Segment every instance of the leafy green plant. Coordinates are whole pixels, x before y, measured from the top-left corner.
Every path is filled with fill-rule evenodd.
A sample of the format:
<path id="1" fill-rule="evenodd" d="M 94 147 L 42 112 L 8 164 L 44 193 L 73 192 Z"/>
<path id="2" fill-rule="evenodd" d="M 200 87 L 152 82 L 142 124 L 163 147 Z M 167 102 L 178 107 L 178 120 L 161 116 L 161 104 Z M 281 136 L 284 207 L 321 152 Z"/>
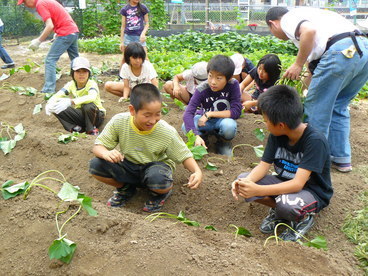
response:
<path id="1" fill-rule="evenodd" d="M 161 30 L 165 29 L 167 24 L 168 18 L 168 16 L 165 11 L 165 5 L 164 1 L 160 0 L 151 0 L 149 1 L 150 15 L 149 17 L 150 21 L 150 27 L 155 30 Z"/>
<path id="2" fill-rule="evenodd" d="M 179 100 L 175 98 L 174 101 L 175 105 L 177 105 L 178 106 L 180 110 L 185 110 L 186 106 L 184 103 Z"/>
<path id="3" fill-rule="evenodd" d="M 156 213 L 151 214 L 144 219 L 150 219 L 150 223 L 158 218 L 166 218 L 175 219 L 189 226 L 194 226 L 198 227 L 201 225 L 196 221 L 195 221 L 188 219 L 183 211 L 180 211 L 178 215 L 162 212 Z"/>
<path id="4" fill-rule="evenodd" d="M 256 138 L 262 142 L 264 141 L 265 137 L 264 129 L 260 128 L 257 128 L 253 130 L 253 134 L 255 134 Z"/>
<path id="5" fill-rule="evenodd" d="M 193 154 L 194 159 L 196 160 L 200 160 L 202 159 L 204 155 L 208 154 L 208 153 L 205 147 L 200 145 L 201 146 L 195 146 L 196 135 L 194 134 L 192 130 L 190 130 L 190 131 L 186 133 L 188 140 L 186 144 Z"/>
<path id="6" fill-rule="evenodd" d="M 70 142 L 77 141 L 79 137 L 80 138 L 86 138 L 87 136 L 88 135 L 84 133 L 74 132 L 73 133 L 63 134 L 59 135 L 58 140 L 58 142 L 64 144 L 68 144 Z"/>
<path id="7" fill-rule="evenodd" d="M 231 224 L 228 226 L 235 229 L 234 233 L 235 237 L 235 240 L 239 234 L 240 235 L 250 237 L 252 236 L 251 232 L 247 229 L 243 227 L 239 227 L 233 224 Z"/>
<path id="8" fill-rule="evenodd" d="M 2 151 L 3 151 L 5 155 L 11 152 L 14 147 L 15 147 L 16 143 L 16 142 L 21 140 L 25 137 L 26 133 L 21 123 L 14 127 L 10 125 L 3 122 L 0 122 L 0 147 Z"/>
<path id="9" fill-rule="evenodd" d="M 56 226 L 58 234 L 58 238 L 54 240 L 49 248 L 48 253 L 50 259 L 58 259 L 63 262 L 68 263 L 72 260 L 77 244 L 66 238 L 67 234 L 63 234 L 63 230 L 67 223 L 77 216 L 82 208 L 91 216 L 97 216 L 97 211 L 92 208 L 92 199 L 80 192 L 80 188 L 67 182 L 64 176 L 60 171 L 54 170 L 49 170 L 37 175 L 28 185 L 28 182 L 18 184 L 5 188 L 17 187 L 21 186 L 22 188 L 21 192 L 24 192 L 24 199 L 26 199 L 34 187 L 40 187 L 55 194 L 60 200 L 58 208 L 63 206 L 62 203 L 67 204 L 67 207 L 63 210 L 56 212 L 55 217 Z M 75 204 L 79 205 L 78 209 L 67 218 L 61 226 L 59 223 L 59 216 L 67 213 L 71 204 Z M 52 181 L 63 184 L 58 192 L 43 183 L 46 181 Z M 53 174 L 57 174 L 57 176 L 53 176 Z"/>
<path id="10" fill-rule="evenodd" d="M 34 73 L 38 72 L 40 68 L 40 65 L 36 62 L 32 61 L 28 59 L 29 64 L 26 64 L 22 66 L 15 68 L 10 69 L 9 74 L 12 75 L 18 72 L 23 70 L 24 71 L 28 73 L 30 73 L 35 67 Z"/>
<path id="11" fill-rule="evenodd" d="M 162 105 L 161 112 L 164 116 L 165 115 L 169 113 L 169 109 L 168 105 L 164 102 L 162 102 Z"/>
<path id="12" fill-rule="evenodd" d="M 297 241 L 298 243 L 309 247 L 314 247 L 314 248 L 327 250 L 327 242 L 324 236 L 317 236 L 317 237 L 311 240 L 307 239 L 305 236 L 301 235 L 300 236 L 307 241 L 303 243 L 299 238 Z M 288 228 L 294 232 L 297 233 L 294 229 L 287 224 L 285 223 L 280 223 L 278 224 L 277 224 L 274 230 L 274 235 L 271 236 L 266 239 L 264 243 L 264 247 L 265 247 L 270 239 L 274 239 L 276 240 L 276 244 L 278 244 L 278 241 L 281 240 L 282 242 L 282 239 L 277 235 L 277 231 L 278 227 L 283 226 L 287 227 Z"/>

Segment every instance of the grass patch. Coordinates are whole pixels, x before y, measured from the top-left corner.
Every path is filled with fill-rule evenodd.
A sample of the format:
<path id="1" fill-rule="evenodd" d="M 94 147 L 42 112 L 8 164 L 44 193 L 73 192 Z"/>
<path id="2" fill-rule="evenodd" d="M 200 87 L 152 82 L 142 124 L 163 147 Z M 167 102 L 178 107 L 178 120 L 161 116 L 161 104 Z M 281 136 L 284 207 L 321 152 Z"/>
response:
<path id="1" fill-rule="evenodd" d="M 345 234 L 356 246 L 354 254 L 358 259 L 360 261 L 360 265 L 364 271 L 365 274 L 368 275 L 368 190 L 365 190 L 360 196 L 360 200 L 362 201 L 364 208 L 356 211 L 352 214 L 347 217 L 343 226 L 342 230 Z M 364 176 L 368 175 L 368 166 L 364 166 L 359 169 L 361 174 Z M 368 183 L 368 178 L 366 177 L 363 182 Z"/>

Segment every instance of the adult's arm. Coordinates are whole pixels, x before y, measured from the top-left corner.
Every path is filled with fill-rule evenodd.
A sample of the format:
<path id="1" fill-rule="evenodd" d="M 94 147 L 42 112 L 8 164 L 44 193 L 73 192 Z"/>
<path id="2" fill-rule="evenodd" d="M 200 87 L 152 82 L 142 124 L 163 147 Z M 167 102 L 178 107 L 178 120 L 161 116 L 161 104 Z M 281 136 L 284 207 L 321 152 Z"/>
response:
<path id="1" fill-rule="evenodd" d="M 316 31 L 315 27 L 308 21 L 304 21 L 300 26 L 299 34 L 300 41 L 299 50 L 295 61 L 287 70 L 282 77 L 288 78 L 294 80 L 299 79 L 300 74 L 305 63 L 314 46 L 315 41 Z"/>

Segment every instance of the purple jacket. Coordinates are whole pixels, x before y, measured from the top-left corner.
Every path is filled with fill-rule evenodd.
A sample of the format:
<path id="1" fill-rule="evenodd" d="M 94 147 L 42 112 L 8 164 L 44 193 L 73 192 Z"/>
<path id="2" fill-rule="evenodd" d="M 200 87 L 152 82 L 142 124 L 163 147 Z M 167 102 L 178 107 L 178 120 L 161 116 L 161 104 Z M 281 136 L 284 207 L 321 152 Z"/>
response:
<path id="1" fill-rule="evenodd" d="M 234 119 L 238 119 L 240 117 L 242 108 L 240 95 L 240 91 L 239 82 L 235 79 L 231 79 L 225 86 L 222 91 L 215 92 L 211 90 L 209 86 L 207 81 L 200 84 L 196 89 L 184 113 L 183 119 L 187 133 L 191 130 L 198 136 L 198 131 L 195 127 L 194 122 L 194 117 L 196 113 L 203 114 L 210 111 L 217 111 L 230 110 L 231 114 L 230 118 Z M 197 113 L 197 108 L 201 109 Z"/>

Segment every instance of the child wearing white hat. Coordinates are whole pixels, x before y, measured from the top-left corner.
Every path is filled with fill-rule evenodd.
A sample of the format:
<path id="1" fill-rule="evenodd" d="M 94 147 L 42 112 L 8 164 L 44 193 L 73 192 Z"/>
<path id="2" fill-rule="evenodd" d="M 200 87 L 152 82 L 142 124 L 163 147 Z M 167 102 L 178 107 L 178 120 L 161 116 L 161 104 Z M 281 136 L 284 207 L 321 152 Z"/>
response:
<path id="1" fill-rule="evenodd" d="M 99 135 L 98 127 L 103 123 L 106 111 L 102 105 L 98 85 L 94 80 L 90 79 L 91 75 L 90 62 L 85 57 L 76 57 L 71 64 L 71 75 L 73 80 L 69 81 L 65 86 L 49 99 L 45 109 L 47 115 L 54 114 L 62 124 L 65 130 L 72 132 L 85 132 L 92 135 Z"/>
<path id="2" fill-rule="evenodd" d="M 202 61 L 193 65 L 191 69 L 186 70 L 179 74 L 175 75 L 172 81 L 168 81 L 164 84 L 163 88 L 166 93 L 170 94 L 171 97 L 175 99 L 175 98 L 179 100 L 185 104 L 188 104 L 190 99 L 194 93 L 197 86 L 201 83 L 207 80 L 207 62 Z M 187 83 L 184 85 L 180 84 L 184 81 Z"/>

